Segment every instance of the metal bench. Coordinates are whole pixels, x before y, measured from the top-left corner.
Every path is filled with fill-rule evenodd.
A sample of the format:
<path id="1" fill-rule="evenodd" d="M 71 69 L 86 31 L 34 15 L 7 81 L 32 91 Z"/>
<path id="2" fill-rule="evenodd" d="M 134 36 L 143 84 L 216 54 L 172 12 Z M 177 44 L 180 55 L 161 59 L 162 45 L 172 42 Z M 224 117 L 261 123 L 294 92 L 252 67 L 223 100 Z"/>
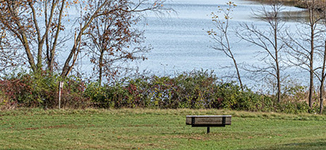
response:
<path id="1" fill-rule="evenodd" d="M 186 125 L 192 125 L 192 127 L 207 127 L 207 133 L 210 133 L 210 127 L 225 127 L 225 125 L 231 125 L 231 115 L 187 115 L 186 118 Z"/>

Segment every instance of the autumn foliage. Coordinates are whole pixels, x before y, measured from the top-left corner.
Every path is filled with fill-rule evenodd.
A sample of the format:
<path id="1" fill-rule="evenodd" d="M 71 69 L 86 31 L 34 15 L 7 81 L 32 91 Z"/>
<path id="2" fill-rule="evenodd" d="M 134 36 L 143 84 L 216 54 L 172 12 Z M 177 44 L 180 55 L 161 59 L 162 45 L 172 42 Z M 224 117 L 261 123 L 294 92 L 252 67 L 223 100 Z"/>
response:
<path id="1" fill-rule="evenodd" d="M 29 68 L 35 73 L 45 70 L 51 73 L 58 72 L 62 77 L 66 77 L 74 71 L 78 74 L 74 69 L 77 64 L 77 59 L 84 59 L 81 61 L 89 61 L 94 64 L 94 72 L 97 76 L 99 81 L 104 77 L 110 78 L 116 74 L 119 70 L 114 63 L 117 62 L 139 59 L 146 59 L 142 54 L 136 55 L 149 50 L 146 46 L 142 46 L 143 40 L 142 32 L 133 27 L 142 19 L 142 13 L 147 11 L 160 12 L 164 10 L 163 5 L 164 1 L 158 0 L 141 0 L 135 2 L 131 0 L 29 0 L 0 0 L 0 34 L 1 38 L 0 43 L 0 70 L 19 67 Z"/>

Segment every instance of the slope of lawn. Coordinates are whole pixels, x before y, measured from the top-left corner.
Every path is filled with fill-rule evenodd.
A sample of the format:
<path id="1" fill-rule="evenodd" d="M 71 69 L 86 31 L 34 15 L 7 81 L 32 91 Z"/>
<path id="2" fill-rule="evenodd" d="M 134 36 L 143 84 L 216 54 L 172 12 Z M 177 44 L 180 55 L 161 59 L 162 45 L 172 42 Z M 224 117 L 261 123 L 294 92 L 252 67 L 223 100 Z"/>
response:
<path id="1" fill-rule="evenodd" d="M 41 109 L 21 109 L 17 110 L 10 110 L 0 111 L 0 149 L 245 149 L 288 149 L 292 150 L 321 149 L 326 149 L 326 116 L 307 114 L 292 115 L 286 114 L 235 111 L 223 110 L 196 110 L 186 109 L 170 110 L 148 109 L 129 109 L 99 110 L 95 109 L 77 110 L 49 110 L 45 111 Z M 232 115 L 232 125 L 218 128 L 212 127 L 210 134 L 206 134 L 206 128 L 199 127 L 195 128 L 185 125 L 185 115 L 190 115 L 223 114 L 228 114 Z"/>

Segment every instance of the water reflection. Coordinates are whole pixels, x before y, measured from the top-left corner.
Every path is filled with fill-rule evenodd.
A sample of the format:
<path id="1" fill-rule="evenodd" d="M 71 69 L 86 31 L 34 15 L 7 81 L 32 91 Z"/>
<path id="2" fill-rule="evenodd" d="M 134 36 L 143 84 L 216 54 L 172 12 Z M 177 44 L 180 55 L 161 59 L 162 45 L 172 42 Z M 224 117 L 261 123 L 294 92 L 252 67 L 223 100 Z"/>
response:
<path id="1" fill-rule="evenodd" d="M 308 21 L 308 12 L 305 10 L 302 10 L 298 11 L 283 11 L 278 14 L 278 19 L 280 19 L 284 22 L 304 22 Z M 258 21 L 264 20 L 264 16 L 252 16 L 252 18 L 254 18 Z"/>
<path id="2" fill-rule="evenodd" d="M 280 16 L 283 21 L 288 22 L 298 22 L 307 21 L 307 17 L 308 15 L 306 10 L 302 10 L 300 11 L 290 11 L 282 12 Z"/>

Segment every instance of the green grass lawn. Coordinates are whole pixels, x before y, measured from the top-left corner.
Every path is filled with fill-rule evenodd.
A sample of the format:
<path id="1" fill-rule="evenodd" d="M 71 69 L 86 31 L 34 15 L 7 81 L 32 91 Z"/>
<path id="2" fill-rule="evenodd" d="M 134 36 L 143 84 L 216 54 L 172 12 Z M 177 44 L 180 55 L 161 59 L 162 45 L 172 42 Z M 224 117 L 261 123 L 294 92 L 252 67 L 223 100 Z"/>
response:
<path id="1" fill-rule="evenodd" d="M 191 109 L 167 110 L 135 109 L 103 110 L 90 109 L 84 110 L 49 110 L 45 111 L 41 109 L 20 109 L 14 110 L 0 111 L 0 149 L 188 149 L 258 149 L 262 150 L 273 149 L 291 149 L 295 150 L 318 149 L 326 149 L 326 116 L 307 114 L 295 115 L 271 113 L 257 113 L 222 110 L 189 110 Z M 206 134 L 206 127 L 193 127 L 185 125 L 186 115 L 198 115 L 200 114 L 228 114 L 232 115 L 232 125 L 224 127 L 211 127 L 211 134 Z"/>

